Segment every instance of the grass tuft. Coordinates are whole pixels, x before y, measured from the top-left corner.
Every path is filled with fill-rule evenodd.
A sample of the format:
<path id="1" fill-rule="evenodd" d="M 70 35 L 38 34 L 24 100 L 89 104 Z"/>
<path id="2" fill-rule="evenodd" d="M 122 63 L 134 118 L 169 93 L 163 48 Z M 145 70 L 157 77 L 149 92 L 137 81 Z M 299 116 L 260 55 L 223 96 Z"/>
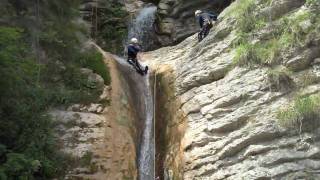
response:
<path id="1" fill-rule="evenodd" d="M 320 125 L 320 94 L 316 94 L 318 95 L 305 96 L 307 97 L 300 96 L 293 101 L 295 102 L 288 107 L 279 111 L 277 116 L 280 124 L 284 127 L 289 128 L 293 128 L 298 131 L 300 132 L 305 131 L 309 131 L 318 128 Z"/>

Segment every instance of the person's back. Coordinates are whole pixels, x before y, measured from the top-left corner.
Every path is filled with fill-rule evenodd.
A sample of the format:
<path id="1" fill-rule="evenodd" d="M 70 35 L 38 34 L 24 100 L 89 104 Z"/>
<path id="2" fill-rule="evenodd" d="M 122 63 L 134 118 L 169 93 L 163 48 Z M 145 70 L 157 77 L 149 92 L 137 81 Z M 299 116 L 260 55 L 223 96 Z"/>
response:
<path id="1" fill-rule="evenodd" d="M 198 33 L 198 38 L 199 42 L 203 40 L 209 33 L 210 30 L 213 26 L 213 22 L 211 21 L 216 21 L 217 19 L 217 15 L 210 13 L 202 12 L 201 10 L 197 10 L 195 13 L 195 16 L 198 18 L 199 24 L 201 28 L 199 34 Z"/>
<path id="2" fill-rule="evenodd" d="M 141 51 L 141 47 L 139 46 L 138 41 L 136 38 L 132 38 L 129 45 L 127 47 L 127 52 L 128 60 L 127 58 L 128 63 L 132 65 L 137 71 L 139 73 L 142 75 L 143 75 L 147 74 L 148 68 L 148 66 L 147 66 L 144 68 L 141 66 L 138 60 L 137 56 L 140 51 Z"/>
<path id="3" fill-rule="evenodd" d="M 127 48 L 128 52 L 128 58 L 131 59 L 136 59 L 137 57 L 138 51 L 139 53 L 141 49 L 140 48 L 138 45 L 130 44 L 129 44 Z"/>
<path id="4" fill-rule="evenodd" d="M 204 12 L 200 14 L 199 17 L 199 24 L 202 29 L 203 27 L 206 22 L 211 23 L 212 21 L 216 21 L 217 20 L 217 16 L 214 14 L 208 13 L 204 13 Z"/>

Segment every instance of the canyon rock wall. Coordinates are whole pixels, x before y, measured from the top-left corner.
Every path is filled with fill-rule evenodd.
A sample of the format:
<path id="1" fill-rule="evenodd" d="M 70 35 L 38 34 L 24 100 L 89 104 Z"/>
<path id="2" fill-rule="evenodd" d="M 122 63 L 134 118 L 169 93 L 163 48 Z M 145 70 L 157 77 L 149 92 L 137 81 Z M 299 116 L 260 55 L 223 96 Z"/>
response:
<path id="1" fill-rule="evenodd" d="M 104 61 L 109 68 L 112 81 L 110 86 L 104 86 L 103 92 L 100 96 L 99 104 L 75 104 L 65 109 L 56 109 L 51 111 L 50 114 L 58 125 L 56 129 L 57 134 L 60 140 L 62 150 L 68 154 L 74 159 L 70 166 L 70 170 L 65 177 L 65 179 L 132 179 L 137 179 L 138 175 L 137 166 L 137 150 L 140 133 L 137 123 L 136 111 L 132 102 L 129 88 L 122 74 L 118 70 L 116 61 L 112 55 L 103 51 L 102 49 L 98 48 L 104 57 Z"/>
<path id="2" fill-rule="evenodd" d="M 199 0 L 195 1 L 189 0 L 161 0 L 157 2 L 152 1 L 157 4 L 158 9 L 157 12 L 157 18 L 155 24 L 155 30 L 158 35 L 158 40 L 162 46 L 164 46 L 178 43 L 199 30 L 198 24 L 194 15 L 195 10 L 200 9 L 211 12 L 220 13 L 224 8 L 230 4 L 231 0 L 215 1 L 217 0 Z"/>
<path id="3" fill-rule="evenodd" d="M 297 97 L 312 97 L 320 92 L 319 82 L 320 78 L 320 31 L 319 6 L 315 7 L 301 0 L 260 1 L 237 0 L 220 14 L 218 21 L 206 39 L 198 44 L 196 35 L 191 36 L 176 46 L 162 48 L 144 55 L 156 73 L 157 87 L 162 89 L 157 91 L 158 106 L 156 123 L 163 124 L 156 137 L 161 140 L 157 148 L 157 156 L 161 157 L 163 164 L 158 175 L 183 179 L 284 179 L 297 179 L 320 178 L 319 172 L 320 168 L 320 136 L 319 119 L 315 118 L 313 123 L 309 124 L 308 118 L 304 117 L 297 120 L 299 126 L 285 126 L 279 119 L 279 112 L 284 109 L 294 109 Z M 179 9 L 172 8 L 175 1 L 159 1 L 160 8 L 158 13 L 179 15 L 176 19 L 182 18 L 189 13 L 180 12 L 192 5 L 186 3 Z M 248 30 L 249 24 L 245 25 L 243 31 L 241 22 L 247 22 L 255 23 L 254 28 Z M 261 26 L 257 19 L 249 20 L 253 15 L 261 17 L 263 21 Z M 289 28 L 279 33 L 279 29 L 285 26 Z M 241 14 L 241 10 L 253 13 Z M 245 21 L 239 15 L 248 16 Z M 176 25 L 179 31 L 179 23 L 169 22 Z M 311 129 L 304 129 L 308 125 L 312 125 Z M 248 10 L 253 5 L 254 12 Z M 255 52 L 261 48 L 260 54 Z M 186 31 L 186 35 L 193 32 Z M 194 5 L 191 9 L 198 7 Z"/>

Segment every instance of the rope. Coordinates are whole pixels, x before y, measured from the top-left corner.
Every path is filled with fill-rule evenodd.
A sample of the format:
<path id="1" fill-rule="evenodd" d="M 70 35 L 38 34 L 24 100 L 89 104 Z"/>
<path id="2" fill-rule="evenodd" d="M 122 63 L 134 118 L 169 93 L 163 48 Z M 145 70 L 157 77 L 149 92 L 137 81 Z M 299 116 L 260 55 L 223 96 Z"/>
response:
<path id="1" fill-rule="evenodd" d="M 91 27 L 89 28 L 94 28 L 94 24 L 93 21 L 94 15 L 93 8 L 91 5 Z M 93 34 L 94 32 L 90 32 L 91 36 L 94 36 Z M 92 29 L 90 30 L 92 31 Z M 92 38 L 94 37 L 90 37 Z"/>
<path id="2" fill-rule="evenodd" d="M 95 37 L 97 41 L 97 37 L 98 25 L 98 7 L 99 1 L 97 1 L 95 15 L 95 21 L 96 19 L 95 26 Z"/>
<path id="3" fill-rule="evenodd" d="M 37 82 L 38 87 L 40 83 L 41 67 L 40 65 L 41 63 L 39 51 L 40 46 L 39 43 L 39 33 L 36 33 L 36 56 L 38 63 L 37 81 Z M 37 0 L 36 7 L 36 19 L 37 25 L 38 27 L 36 28 L 40 28 L 40 22 L 39 18 L 40 14 L 39 9 L 40 9 L 39 4 L 39 0 Z"/>
<path id="4" fill-rule="evenodd" d="M 153 108 L 153 117 L 154 115 L 153 119 L 154 131 L 153 129 L 154 133 L 154 137 L 153 140 L 154 138 L 154 142 L 156 137 L 155 131 L 156 133 L 156 91 L 157 75 L 157 71 L 155 71 L 154 81 L 154 85 L 153 89 L 154 91 L 153 95 L 154 93 Z M 156 160 L 156 142 L 155 142 L 154 143 L 154 155 L 155 159 L 153 160 Z M 156 163 L 154 163 L 154 174 L 156 171 Z"/>

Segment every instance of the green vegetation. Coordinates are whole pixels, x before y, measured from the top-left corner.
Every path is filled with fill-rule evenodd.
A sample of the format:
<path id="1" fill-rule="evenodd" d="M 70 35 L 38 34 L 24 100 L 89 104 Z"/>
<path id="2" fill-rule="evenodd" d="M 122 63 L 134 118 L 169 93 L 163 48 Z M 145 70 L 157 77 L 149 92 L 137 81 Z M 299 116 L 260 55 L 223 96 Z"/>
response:
<path id="1" fill-rule="evenodd" d="M 313 129 L 315 129 L 320 126 L 320 94 L 315 94 L 317 95 L 305 96 L 307 97 L 300 96 L 293 101 L 295 102 L 288 107 L 288 108 L 280 110 L 278 114 L 279 123 L 283 126 L 289 128 L 295 128 L 295 130 L 299 130 L 299 132 L 305 131 L 309 131 Z"/>
<path id="2" fill-rule="evenodd" d="M 320 1 L 318 0 L 306 0 L 306 5 L 310 7 L 319 7 L 320 5 Z"/>
<path id="3" fill-rule="evenodd" d="M 281 63 L 280 55 L 284 52 L 286 52 L 290 49 L 304 46 L 308 40 L 312 39 L 311 35 L 313 31 L 316 31 L 317 27 L 320 23 L 320 17 L 318 13 L 308 10 L 295 12 L 272 23 L 274 31 L 266 37 L 264 41 L 256 41 L 255 36 L 260 30 L 266 26 L 266 18 L 262 15 L 256 14 L 255 9 L 270 5 L 269 0 L 259 5 L 256 1 L 250 0 L 239 0 L 229 12 L 229 16 L 235 17 L 236 21 L 237 38 L 233 43 L 236 49 L 236 55 L 234 60 L 235 64 L 242 66 L 248 66 L 250 67 L 260 65 L 273 66 Z M 306 3 L 312 4 L 317 2 L 310 1 Z"/>
<path id="4" fill-rule="evenodd" d="M 87 151 L 82 157 L 80 160 L 80 164 L 83 168 L 84 167 L 90 166 L 91 163 L 93 158 L 93 153 L 89 151 Z"/>
<path id="5" fill-rule="evenodd" d="M 254 30 L 260 29 L 266 25 L 265 17 L 262 16 L 256 13 L 256 11 L 259 7 L 263 5 L 267 5 L 269 1 L 264 2 L 262 5 L 261 4 L 257 4 L 257 1 L 253 0 L 240 0 L 235 3 L 230 6 L 232 6 L 227 14 L 232 17 L 236 18 L 236 26 L 238 30 L 239 33 L 249 33 L 253 31 Z"/>
<path id="6" fill-rule="evenodd" d="M 305 4 L 307 8 L 292 12 L 285 16 L 278 19 L 272 19 L 274 22 L 268 22 L 269 18 L 264 14 L 258 11 L 270 5 L 271 1 L 239 0 L 232 4 L 226 15 L 236 19 L 235 28 L 237 37 L 232 44 L 236 50 L 234 61 L 235 65 L 248 67 L 251 68 L 259 66 L 265 66 L 270 68 L 267 74 L 267 79 L 271 90 L 279 91 L 280 90 L 286 90 L 290 87 L 294 86 L 294 81 L 290 78 L 291 72 L 284 68 L 279 68 L 283 62 L 282 57 L 291 53 L 304 48 L 315 39 L 319 38 L 320 28 L 319 0 L 307 0 Z M 320 126 L 320 94 L 309 96 L 300 96 L 287 108 L 280 110 L 278 114 L 279 123 L 285 127 L 289 128 L 293 127 L 300 131 L 307 131 Z M 317 77 L 312 77 L 308 74 L 305 74 L 305 80 L 302 80 L 301 86 L 312 84 L 318 82 Z"/>
<path id="7" fill-rule="evenodd" d="M 102 54 L 93 49 L 92 49 L 87 52 L 83 53 L 82 57 L 80 57 L 80 62 L 82 67 L 88 68 L 93 70 L 93 72 L 98 74 L 104 79 L 105 83 L 105 84 L 109 85 L 111 83 L 111 79 L 108 68 L 105 64 L 103 58 Z"/>
<path id="8" fill-rule="evenodd" d="M 44 0 L 37 5 L 32 1 L 18 1 L 22 3 L 11 1 L 1 2 L 0 9 L 10 9 L 3 12 L 1 19 L 4 25 L 0 26 L 0 118 L 0 179 L 51 179 L 62 176 L 73 162 L 69 156 L 60 152 L 54 129 L 57 125 L 46 113 L 52 106 L 66 106 L 72 103 L 82 103 L 98 101 L 99 92 L 86 86 L 88 77 L 81 72 L 82 67 L 90 68 L 104 78 L 106 83 L 110 83 L 110 77 L 102 58 L 101 54 L 93 50 L 82 50 L 80 39 L 88 36 L 88 32 L 74 20 L 78 15 L 79 1 L 75 0 L 70 1 L 58 0 L 54 1 Z"/>
<path id="9" fill-rule="evenodd" d="M 89 151 L 88 151 L 78 160 L 78 164 L 79 163 L 81 167 L 85 167 L 89 169 L 91 173 L 93 173 L 97 172 L 99 167 L 98 168 L 97 164 L 92 161 L 93 159 L 93 153 Z"/>
<path id="10" fill-rule="evenodd" d="M 128 16 L 127 12 L 123 9 L 123 5 L 119 1 L 111 0 L 106 0 L 108 1 L 101 2 L 100 7 L 104 7 L 98 9 L 98 32 L 96 36 L 98 43 L 103 49 L 107 49 L 109 51 L 117 54 L 121 54 L 123 51 L 123 41 L 126 37 L 127 33 L 127 25 Z"/>
<path id="11" fill-rule="evenodd" d="M 1 100 L 0 103 L 0 114 L 1 118 L 0 125 L 0 144 L 2 148 L 0 170 L 5 177 L 16 179 L 23 178 L 30 179 L 34 173 L 32 166 L 32 162 L 36 160 L 40 160 L 43 170 L 43 177 L 47 178 L 51 177 L 62 170 L 57 166 L 61 158 L 58 152 L 54 150 L 56 148 L 52 131 L 53 125 L 50 119 L 44 112 L 50 103 L 47 95 L 48 93 L 43 87 L 39 86 L 37 75 L 39 66 L 36 62 L 34 57 L 30 50 L 30 46 L 25 43 L 23 39 L 23 30 L 18 28 L 0 27 L 0 85 Z"/>
<path id="12" fill-rule="evenodd" d="M 258 64 L 262 65 L 273 64 L 277 61 L 277 59 L 279 52 L 279 45 L 275 39 L 270 39 L 272 40 L 269 40 L 264 43 L 260 43 L 252 44 L 247 42 L 241 43 L 240 44 L 236 49 L 236 55 L 234 61 L 234 63 L 240 66 L 252 66 Z"/>

